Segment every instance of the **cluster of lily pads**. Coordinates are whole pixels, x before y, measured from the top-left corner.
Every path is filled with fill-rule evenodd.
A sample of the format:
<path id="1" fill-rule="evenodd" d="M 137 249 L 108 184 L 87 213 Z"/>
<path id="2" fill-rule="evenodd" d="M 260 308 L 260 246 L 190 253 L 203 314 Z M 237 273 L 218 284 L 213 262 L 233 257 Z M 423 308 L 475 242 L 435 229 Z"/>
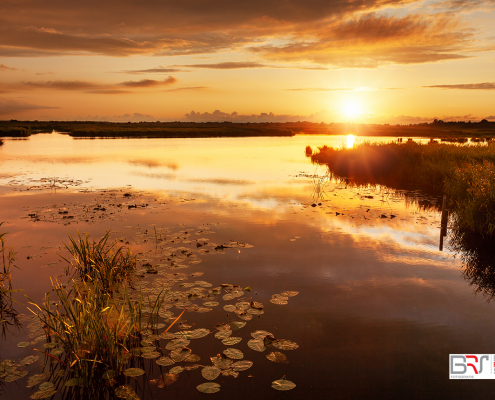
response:
<path id="1" fill-rule="evenodd" d="M 183 229 L 178 232 L 165 228 L 158 229 L 154 226 L 147 230 L 138 229 L 135 239 L 140 244 L 155 244 L 155 249 L 142 251 L 138 259 L 134 277 L 126 276 L 127 282 L 116 282 L 113 291 L 105 292 L 108 299 L 101 303 L 101 315 L 95 315 L 103 325 L 102 332 L 108 332 L 106 325 L 124 324 L 135 339 L 115 343 L 123 347 L 123 351 L 117 351 L 122 368 L 112 369 L 112 361 L 100 359 L 91 354 L 92 347 L 87 344 L 78 349 L 67 349 L 66 344 L 71 338 L 55 337 L 47 326 L 48 319 L 43 313 L 54 313 L 50 307 L 61 307 L 63 302 L 69 303 L 70 293 L 79 293 L 73 299 L 76 303 L 92 295 L 90 285 L 96 281 L 75 278 L 73 288 L 60 284 L 56 288 L 56 293 L 63 293 L 58 302 L 46 299 L 38 315 L 23 317 L 30 331 L 28 341 L 20 342 L 18 347 L 37 346 L 36 352 L 45 353 L 45 365 L 42 372 L 29 377 L 28 387 L 39 387 L 30 398 L 37 399 L 48 398 L 61 389 L 74 389 L 97 385 L 104 387 L 117 396 L 126 399 L 140 399 L 130 384 L 136 377 L 147 374 L 146 360 L 153 360 L 162 372 L 158 378 L 151 379 L 160 389 L 176 382 L 183 371 L 200 370 L 203 378 L 207 381 L 197 386 L 197 390 L 206 393 L 213 393 L 220 390 L 220 385 L 213 381 L 222 376 L 235 378 L 252 366 L 254 362 L 244 359 L 244 350 L 237 348 L 244 338 L 240 336 L 233 336 L 233 332 L 244 327 L 254 317 L 264 314 L 264 305 L 250 297 L 251 288 L 230 284 L 223 284 L 216 287 L 204 280 L 197 280 L 204 272 L 185 273 L 181 271 L 201 262 L 199 255 L 223 253 L 224 249 L 253 246 L 233 241 L 221 246 L 204 238 L 194 239 L 212 230 L 204 225 L 197 230 Z M 258 330 L 252 333 L 246 344 L 249 349 L 262 352 L 271 347 L 277 350 L 267 355 L 268 360 L 279 363 L 288 363 L 288 358 L 280 351 L 295 350 L 299 345 L 286 339 L 275 338 L 270 332 Z M 223 306 L 223 310 L 238 317 L 238 320 L 218 324 L 210 329 L 204 328 L 191 329 L 195 325 L 185 320 L 185 313 L 202 313 L 209 312 L 220 306 L 220 301 L 230 302 Z M 207 363 L 201 363 L 201 357 L 193 352 L 191 344 L 211 334 L 228 348 L 210 358 Z M 36 362 L 39 355 L 27 357 L 18 363 L 5 359 L 0 366 L 0 378 L 11 381 L 23 378 L 28 372 L 22 367 Z M 73 371 L 74 364 L 81 364 L 85 359 L 101 363 L 97 370 L 102 373 L 99 378 L 92 372 L 89 379 L 100 379 L 102 383 L 90 382 L 78 372 Z M 273 388 L 279 390 L 290 390 L 296 385 L 284 378 L 271 383 Z M 284 292 L 273 297 L 271 301 L 276 304 L 287 304 L 288 297 L 296 296 L 298 292 Z M 57 313 L 57 317 L 63 325 L 63 313 Z M 88 353 L 79 361 L 78 354 Z M 125 291 L 126 284 L 134 290 Z M 122 242 L 130 242 L 125 238 L 118 238 Z M 185 244 L 191 247 L 171 247 Z M 279 299 L 280 303 L 274 302 L 273 298 Z"/>

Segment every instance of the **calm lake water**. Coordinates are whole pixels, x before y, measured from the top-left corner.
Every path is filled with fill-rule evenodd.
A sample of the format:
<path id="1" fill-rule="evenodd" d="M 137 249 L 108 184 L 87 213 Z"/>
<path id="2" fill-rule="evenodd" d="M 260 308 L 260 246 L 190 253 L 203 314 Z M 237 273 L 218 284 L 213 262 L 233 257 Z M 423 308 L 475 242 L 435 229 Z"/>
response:
<path id="1" fill-rule="evenodd" d="M 6 140 L 0 151 L 0 221 L 8 243 L 16 248 L 19 268 L 12 271 L 13 287 L 26 290 L 16 294 L 18 312 L 27 314 L 25 294 L 38 303 L 51 288 L 50 277 L 66 280 L 63 263 L 57 253 L 64 254 L 63 244 L 78 231 L 100 238 L 107 230 L 140 254 L 141 262 L 162 263 L 169 253 L 180 247 L 192 249 L 195 261 L 174 272 L 188 274 L 202 272 L 200 279 L 213 285 L 230 284 L 253 288 L 243 298 L 264 303 L 264 313 L 231 334 L 243 340 L 234 346 L 255 364 L 236 378 L 219 376 L 220 392 L 210 396 L 220 399 L 311 399 L 484 398 L 492 397 L 490 381 L 449 381 L 449 354 L 495 353 L 495 308 L 463 278 L 461 261 L 448 251 L 438 251 L 440 214 L 435 207 L 437 200 L 415 193 L 416 197 L 387 188 L 351 188 L 340 182 L 324 180 L 317 206 L 313 207 L 316 176 L 325 176 L 326 168 L 313 165 L 304 153 L 305 147 L 346 145 L 347 137 L 325 136 L 298 136 L 287 138 L 131 139 L 80 140 L 56 133 L 31 136 L 28 140 Z M 199 369 L 181 372 L 178 381 L 164 389 L 145 383 L 161 374 L 153 360 L 146 360 L 148 374 L 131 381 L 141 399 L 193 399 L 206 397 L 195 388 L 205 381 Z M 258 353 L 246 345 L 255 330 L 265 330 L 299 345 L 295 350 L 282 351 L 288 358 L 289 364 L 274 363 L 265 358 L 275 347 Z M 42 347 L 43 341 L 20 349 L 17 342 L 34 340 L 25 322 L 19 331 L 13 327 L 0 342 L 0 358 L 18 361 Z M 215 331 L 215 324 L 240 319 L 221 308 L 226 304 L 234 304 L 238 300 L 225 301 L 219 298 L 220 305 L 205 313 L 187 312 L 183 318 L 187 324 Z M 26 387 L 28 376 L 41 372 L 43 357 L 26 368 L 30 375 L 0 388 L 3 399 L 28 399 L 35 391 Z M 209 358 L 228 348 L 212 335 L 192 341 L 190 346 L 201 358 L 200 365 L 211 365 Z M 298 385 L 292 390 L 282 393 L 271 388 L 271 382 L 284 377 Z M 271 296 L 286 291 L 299 291 L 285 306 L 270 302 Z M 148 288 L 160 288 L 168 269 L 147 277 Z M 218 244 L 233 245 L 230 249 L 214 250 Z M 162 240 L 156 241 L 155 227 Z"/>

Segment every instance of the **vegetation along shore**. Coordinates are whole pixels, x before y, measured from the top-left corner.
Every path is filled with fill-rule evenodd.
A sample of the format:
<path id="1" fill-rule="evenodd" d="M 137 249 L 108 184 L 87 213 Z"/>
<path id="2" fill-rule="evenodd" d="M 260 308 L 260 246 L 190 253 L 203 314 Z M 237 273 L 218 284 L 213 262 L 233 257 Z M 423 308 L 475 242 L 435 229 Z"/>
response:
<path id="1" fill-rule="evenodd" d="M 414 142 L 396 143 L 364 143 L 351 148 L 332 148 L 324 146 L 310 156 L 313 162 L 328 165 L 329 171 L 336 176 L 347 180 L 352 184 L 362 185 L 371 184 L 380 184 L 399 189 L 414 190 L 419 189 L 434 195 L 448 194 L 450 206 L 454 210 L 453 219 L 457 227 L 468 229 L 483 235 L 493 236 L 495 229 L 495 143 L 490 142 L 486 145 L 479 144 L 468 146 L 431 142 L 427 144 L 419 144 Z"/>

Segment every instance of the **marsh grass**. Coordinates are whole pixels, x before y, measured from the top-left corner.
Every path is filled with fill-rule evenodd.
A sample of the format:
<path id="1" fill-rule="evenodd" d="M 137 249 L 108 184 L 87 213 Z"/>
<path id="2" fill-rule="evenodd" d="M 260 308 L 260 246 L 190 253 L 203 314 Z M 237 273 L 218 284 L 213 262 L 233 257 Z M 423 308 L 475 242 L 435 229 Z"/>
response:
<path id="1" fill-rule="evenodd" d="M 91 240 L 88 235 L 82 237 L 79 231 L 77 239 L 69 235 L 70 243 L 65 245 L 72 257 L 71 259 L 63 258 L 68 264 L 67 272 L 70 273 L 71 271 L 84 281 L 89 281 L 98 282 L 99 289 L 109 293 L 113 293 L 114 285 L 128 279 L 134 272 L 136 262 L 135 257 L 128 247 L 117 247 L 116 242 L 109 244 L 109 238 L 110 232 L 107 232 L 99 241 Z"/>
<path id="2" fill-rule="evenodd" d="M 15 267 L 16 253 L 14 250 L 13 246 L 7 247 L 5 240 L 5 233 L 1 233 L 0 236 L 0 323 L 1 327 L 0 327 L 2 335 L 5 336 L 9 326 L 20 326 L 17 316 L 18 314 L 13 306 L 14 301 L 12 297 L 13 290 L 12 286 L 11 267 Z M 4 223 L 0 223 L 1 226 Z"/>

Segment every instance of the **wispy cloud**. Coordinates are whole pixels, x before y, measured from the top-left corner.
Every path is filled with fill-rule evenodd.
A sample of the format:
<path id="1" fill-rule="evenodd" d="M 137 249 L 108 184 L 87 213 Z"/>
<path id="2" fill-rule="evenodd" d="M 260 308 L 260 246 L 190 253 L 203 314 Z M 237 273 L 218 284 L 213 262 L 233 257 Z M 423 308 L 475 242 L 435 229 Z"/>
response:
<path id="1" fill-rule="evenodd" d="M 147 88 L 161 86 L 169 85 L 174 83 L 178 80 L 170 75 L 168 78 L 160 81 L 158 80 L 145 79 L 138 81 L 130 81 L 119 83 L 118 85 L 127 87 L 132 88 Z"/>
<path id="2" fill-rule="evenodd" d="M 181 67 L 195 68 L 210 69 L 236 69 L 257 68 L 266 68 L 271 66 L 257 62 L 221 62 L 219 63 L 200 64 L 178 65 Z"/>
<path id="3" fill-rule="evenodd" d="M 183 87 L 171 89 L 164 90 L 164 92 L 168 92 L 185 91 L 199 91 L 204 90 L 209 88 L 205 86 L 197 86 L 195 87 Z"/>
<path id="4" fill-rule="evenodd" d="M 126 70 L 120 71 L 120 73 L 133 74 L 162 74 L 178 72 L 182 72 L 182 69 L 172 68 L 163 67 L 159 66 L 161 67 L 147 69 L 135 70 Z"/>
<path id="5" fill-rule="evenodd" d="M 422 86 L 425 88 L 431 88 L 450 89 L 473 90 L 494 90 L 495 88 L 495 82 L 484 82 L 486 83 L 464 84 L 458 84 L 442 85 L 438 85 Z"/>
<path id="6" fill-rule="evenodd" d="M 67 80 L 45 81 L 23 81 L 16 83 L 5 84 L 0 83 L 0 88 L 7 91 L 30 90 L 39 90 L 43 89 L 75 91 L 85 91 L 88 93 L 109 94 L 130 93 L 130 91 L 122 90 L 122 87 L 131 89 L 150 88 L 165 86 L 173 84 L 178 81 L 175 77 L 170 76 L 163 80 L 157 80 L 145 79 L 138 81 L 127 81 L 115 84 L 108 84 L 96 82 L 79 80 Z"/>
<path id="7" fill-rule="evenodd" d="M 42 105 L 31 104 L 23 101 L 19 101 L 11 99 L 0 99 L 0 115 L 14 115 L 21 114 L 28 111 L 46 109 L 59 109 L 59 107 L 53 107 Z"/>
<path id="8" fill-rule="evenodd" d="M 4 64 L 0 64 L 0 71 L 15 71 L 19 70 L 17 68 L 9 67 L 8 66 Z"/>

